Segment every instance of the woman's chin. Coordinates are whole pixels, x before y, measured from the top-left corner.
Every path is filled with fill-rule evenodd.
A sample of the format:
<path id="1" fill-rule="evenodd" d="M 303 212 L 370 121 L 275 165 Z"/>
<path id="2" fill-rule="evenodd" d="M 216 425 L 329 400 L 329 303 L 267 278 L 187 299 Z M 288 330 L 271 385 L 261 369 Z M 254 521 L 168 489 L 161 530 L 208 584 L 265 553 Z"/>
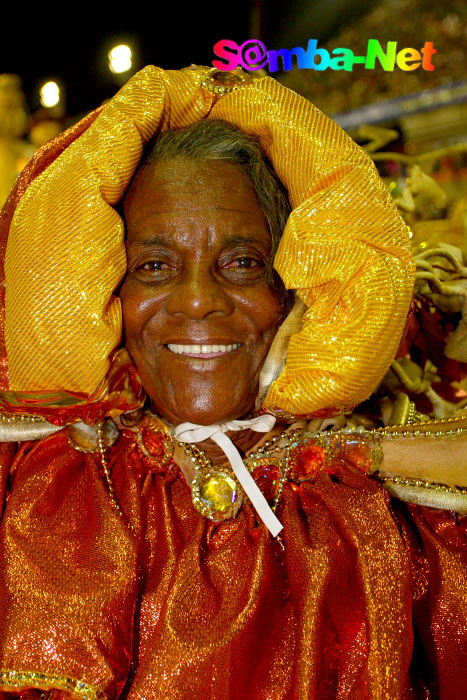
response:
<path id="1" fill-rule="evenodd" d="M 216 406 L 214 402 L 207 406 L 200 406 L 195 403 L 180 410 L 180 406 L 171 406 L 159 400 L 153 400 L 153 407 L 157 414 L 175 426 L 186 422 L 206 426 L 223 421 L 241 419 L 247 416 L 254 409 L 254 399 L 246 405 L 240 405 L 236 406 L 231 403 L 225 402 L 220 406 Z"/>

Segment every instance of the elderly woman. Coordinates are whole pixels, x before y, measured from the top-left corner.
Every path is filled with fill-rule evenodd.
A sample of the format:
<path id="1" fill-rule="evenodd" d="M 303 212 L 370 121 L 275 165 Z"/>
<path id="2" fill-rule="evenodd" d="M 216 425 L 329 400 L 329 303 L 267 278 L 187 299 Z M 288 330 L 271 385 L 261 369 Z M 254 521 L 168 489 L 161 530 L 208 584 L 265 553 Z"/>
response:
<path id="1" fill-rule="evenodd" d="M 465 525 L 457 513 L 466 511 L 461 472 L 465 420 L 353 432 L 316 430 L 321 418 L 347 413 L 371 394 L 396 355 L 410 302 L 413 274 L 408 233 L 368 158 L 338 128 L 311 105 L 273 81 L 195 68 L 169 72 L 149 67 L 133 78 L 109 103 L 43 149 L 22 176 L 3 213 L 1 242 L 5 255 L 5 283 L 2 288 L 0 498 L 4 504 L 0 535 L 0 698 L 267 699 L 292 700 L 462 698 L 465 686 Z M 379 479 L 400 474 L 406 485 L 387 480 L 393 499 Z M 445 483 L 442 490 L 419 486 L 419 479 Z"/>

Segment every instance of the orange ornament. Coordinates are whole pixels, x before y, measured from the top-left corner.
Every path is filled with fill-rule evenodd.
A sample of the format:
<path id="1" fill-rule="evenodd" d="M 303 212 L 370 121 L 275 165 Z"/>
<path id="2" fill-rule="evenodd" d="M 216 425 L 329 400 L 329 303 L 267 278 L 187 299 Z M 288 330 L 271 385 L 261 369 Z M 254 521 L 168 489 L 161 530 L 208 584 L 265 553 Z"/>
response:
<path id="1" fill-rule="evenodd" d="M 299 481 L 312 480 L 326 464 L 327 458 L 326 452 L 324 448 L 311 442 L 309 442 L 301 446 L 296 449 L 293 460 L 292 474 L 295 479 Z"/>
<path id="2" fill-rule="evenodd" d="M 155 416 L 148 414 L 141 423 L 137 431 L 137 440 L 140 448 L 144 455 L 159 467 L 167 466 L 174 453 L 174 445 L 170 435 L 161 428 L 161 421 Z"/>
<path id="3" fill-rule="evenodd" d="M 152 457 L 161 459 L 165 453 L 165 445 L 166 441 L 164 433 L 159 432 L 155 432 L 147 428 L 141 428 L 141 436 L 144 446 Z"/>
<path id="4" fill-rule="evenodd" d="M 253 471 L 252 475 L 258 487 L 268 501 L 273 501 L 278 491 L 281 475 L 279 468 L 273 464 L 260 465 Z"/>
<path id="5" fill-rule="evenodd" d="M 369 473 L 373 466 L 374 461 L 373 452 L 369 444 L 366 443 L 359 440 L 347 439 L 346 441 L 338 444 L 335 454 L 335 458 L 349 463 L 364 473 Z"/>

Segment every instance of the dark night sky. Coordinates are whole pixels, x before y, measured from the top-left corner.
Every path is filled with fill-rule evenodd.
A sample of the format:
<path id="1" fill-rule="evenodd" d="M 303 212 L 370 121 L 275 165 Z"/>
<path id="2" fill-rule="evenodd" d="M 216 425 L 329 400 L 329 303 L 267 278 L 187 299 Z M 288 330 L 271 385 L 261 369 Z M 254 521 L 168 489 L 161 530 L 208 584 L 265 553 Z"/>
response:
<path id="1" fill-rule="evenodd" d="M 158 2 L 146 3 L 128 2 L 124 11 L 115 6 L 114 12 L 108 9 L 109 3 L 95 3 L 84 8 L 67 4 L 58 12 L 51 12 L 48 5 L 36 5 L 33 13 L 17 3 L 18 10 L 10 1 L 8 9 L 2 8 L 0 24 L 0 73 L 12 72 L 21 76 L 30 111 L 39 108 L 39 87 L 48 80 L 57 80 L 65 96 L 66 112 L 69 117 L 77 117 L 89 111 L 114 94 L 119 87 L 132 73 L 114 77 L 108 69 L 107 51 L 117 43 L 128 43 L 134 52 L 134 72 L 148 64 L 177 69 L 192 63 L 212 66 L 214 43 L 226 37 L 240 44 L 251 37 L 263 40 L 268 48 L 305 46 L 310 36 L 324 42 L 343 24 L 350 21 L 379 0 L 360 0 L 357 8 L 353 0 L 295 0 L 294 4 L 279 0 L 238 0 L 234 3 L 210 0 L 187 5 L 169 0 L 163 4 Z"/>
<path id="2" fill-rule="evenodd" d="M 136 69 L 151 63 L 166 68 L 180 68 L 191 63 L 210 65 L 214 56 L 212 48 L 215 42 L 223 38 L 230 38 L 240 43 L 249 38 L 249 0 L 237 0 L 234 5 L 224 5 L 222 10 L 219 3 L 198 3 L 188 11 L 178 3 L 163 22 L 155 3 L 143 8 L 129 2 L 125 18 L 117 11 L 106 19 L 100 19 L 104 3 L 99 4 L 99 18 L 89 10 L 82 16 L 73 17 L 71 8 L 47 19 L 44 11 L 37 11 L 37 18 L 26 12 L 12 12 L 3 23 L 0 45 L 0 72 L 12 72 L 21 76 L 30 109 L 39 108 L 38 88 L 48 79 L 53 79 L 62 84 L 65 90 L 68 116 L 90 111 L 116 91 L 119 85 L 108 69 L 107 52 L 115 43 L 128 43 L 136 52 Z M 164 2 L 164 9 L 171 5 Z"/>

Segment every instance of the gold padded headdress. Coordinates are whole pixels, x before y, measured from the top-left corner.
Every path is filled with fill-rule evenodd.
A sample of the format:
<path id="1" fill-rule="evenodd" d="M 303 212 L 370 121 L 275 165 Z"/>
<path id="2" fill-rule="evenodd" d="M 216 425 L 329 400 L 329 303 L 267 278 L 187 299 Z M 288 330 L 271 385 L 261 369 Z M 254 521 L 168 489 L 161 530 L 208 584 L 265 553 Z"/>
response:
<path id="1" fill-rule="evenodd" d="M 144 146 L 157 131 L 187 126 L 202 119 L 222 119 L 259 138 L 263 148 L 287 188 L 293 208 L 274 263 L 287 288 L 295 290 L 306 306 L 302 328 L 290 338 L 285 366 L 268 390 L 264 407 L 293 414 L 314 414 L 349 409 L 368 397 L 384 375 L 397 350 L 411 298 L 414 274 L 408 231 L 369 157 L 333 122 L 312 105 L 271 78 L 254 78 L 220 74 L 237 89 L 218 87 L 209 68 L 197 67 L 172 72 L 149 66 L 134 76 L 66 148 L 54 160 L 16 195 L 5 257 L 6 300 L 4 312 L 4 336 L 6 348 L 2 374 L 2 405 L 32 413 L 46 406 L 69 406 L 66 418 L 73 417 L 73 405 L 106 405 L 106 413 L 124 411 L 132 401 L 122 402 L 110 379 L 115 373 L 116 351 L 121 341 L 122 325 L 120 302 L 114 293 L 126 271 L 123 223 L 114 206 L 120 201 L 139 162 Z M 47 145 L 38 157 L 47 159 Z"/>

